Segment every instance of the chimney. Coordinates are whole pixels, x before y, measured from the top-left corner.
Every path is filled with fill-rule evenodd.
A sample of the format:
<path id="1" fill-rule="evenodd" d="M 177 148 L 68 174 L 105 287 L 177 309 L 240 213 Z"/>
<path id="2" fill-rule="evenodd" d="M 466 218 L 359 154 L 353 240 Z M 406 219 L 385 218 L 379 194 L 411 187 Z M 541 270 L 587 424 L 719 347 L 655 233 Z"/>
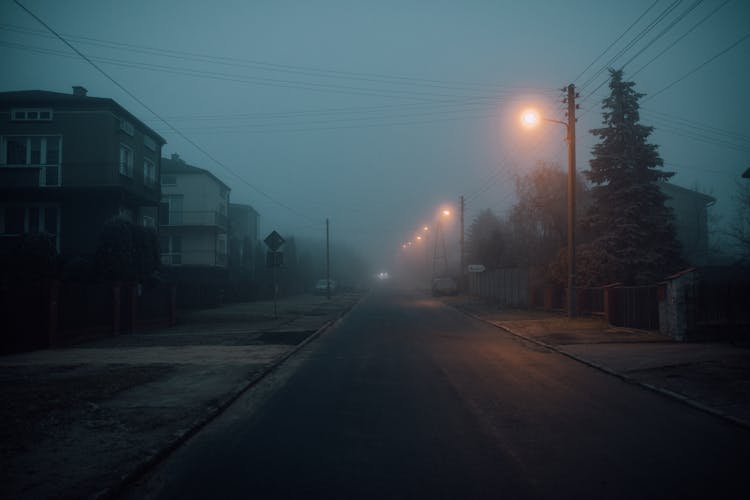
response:
<path id="1" fill-rule="evenodd" d="M 179 154 L 175 153 L 172 153 L 171 156 L 171 160 L 179 162 L 183 162 L 180 157 Z"/>
<path id="2" fill-rule="evenodd" d="M 85 97 L 87 94 L 87 90 L 85 87 L 81 86 L 73 86 L 73 95 L 81 97 Z"/>

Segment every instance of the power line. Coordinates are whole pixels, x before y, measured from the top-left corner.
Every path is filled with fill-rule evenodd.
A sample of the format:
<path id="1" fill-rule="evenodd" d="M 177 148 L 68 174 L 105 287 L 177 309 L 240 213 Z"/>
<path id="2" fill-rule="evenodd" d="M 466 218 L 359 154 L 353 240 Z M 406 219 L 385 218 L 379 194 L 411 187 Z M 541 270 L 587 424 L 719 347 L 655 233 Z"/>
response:
<path id="1" fill-rule="evenodd" d="M 578 90 L 581 91 L 592 83 L 605 71 L 613 65 L 615 61 L 621 57 L 651 31 L 666 17 L 683 1 L 681 0 L 675 0 L 656 16 L 656 18 L 652 21 L 612 57 L 596 72 L 586 80 L 583 84 L 579 86 Z M 601 85 L 589 94 L 593 94 Z"/>
<path id="2" fill-rule="evenodd" d="M 148 111 L 159 119 L 175 133 L 221 167 L 232 174 L 249 187 L 269 200 L 295 214 L 311 221 L 315 221 L 314 220 L 271 196 L 245 179 L 209 152 L 187 136 L 169 122 L 163 118 L 154 110 L 107 73 L 95 63 L 58 33 L 40 18 L 23 5 L 19 0 L 14 0 L 15 3 L 60 40 L 118 88 L 133 99 Z"/>
<path id="3" fill-rule="evenodd" d="M 732 0 L 726 0 L 716 7 L 699 21 L 692 26 L 684 33 L 676 39 L 651 59 L 632 74 L 631 77 L 635 77 L 639 73 L 668 51 L 697 28 L 704 23 L 725 6 Z"/>
<path id="4" fill-rule="evenodd" d="M 653 38 L 648 42 L 636 53 L 632 56 L 625 63 L 620 66 L 620 69 L 623 69 L 649 48 L 682 20 L 688 14 L 704 1 L 702 0 L 695 0 L 688 8 L 681 13 L 669 24 L 663 29 Z M 604 79 L 600 84 L 583 99 L 583 102 L 594 94 L 603 86 L 608 82 L 608 79 Z"/>
<path id="5" fill-rule="evenodd" d="M 596 57 L 594 59 L 577 77 L 573 79 L 574 82 L 578 81 L 586 72 L 618 42 L 649 12 L 655 7 L 660 0 L 655 0 L 645 11 L 641 13 L 639 17 L 624 31 L 606 48 Z"/>
<path id="6" fill-rule="evenodd" d="M 635 59 L 652 46 L 655 42 L 661 38 L 675 26 L 699 5 L 705 0 L 696 0 L 681 13 L 644 46 L 621 66 L 621 68 L 625 68 Z"/>
<path id="7" fill-rule="evenodd" d="M 107 57 L 101 57 L 91 56 L 88 60 L 131 69 L 139 69 L 188 76 L 277 88 L 287 88 L 320 92 L 366 96 L 415 99 L 427 103 L 444 103 L 467 98 L 490 100 L 497 98 L 491 95 L 461 95 L 419 91 L 415 90 L 361 87 L 328 83 L 288 80 L 274 78 L 254 77 L 211 71 L 119 59 Z M 0 45 L 30 52 L 71 58 L 71 56 L 61 51 L 11 42 L 0 42 Z"/>
<path id="8" fill-rule="evenodd" d="M 725 136 L 726 138 L 738 140 L 742 142 L 750 142 L 750 136 L 725 129 L 709 125 L 703 122 L 699 122 L 691 120 L 671 114 L 656 111 L 641 107 L 641 111 L 648 115 L 653 115 L 660 117 L 669 122 L 680 125 L 684 124 L 690 128 L 693 128 L 703 132 L 711 133 Z"/>
<path id="9" fill-rule="evenodd" d="M 736 47 L 749 38 L 750 38 L 750 32 L 749 32 L 733 43 L 713 56 L 703 62 L 677 79 L 658 91 L 647 96 L 642 102 L 646 102 L 666 91 L 698 71 L 718 58 Z"/>
<path id="10" fill-rule="evenodd" d="M 421 86 L 450 89 L 473 90 L 491 90 L 495 91 L 499 88 L 517 91 L 518 87 L 486 82 L 488 83 L 452 81 L 405 76 L 335 70 L 305 66 L 286 65 L 248 59 L 214 55 L 160 48 L 128 43 L 117 42 L 82 36 L 67 35 L 66 38 L 85 44 L 127 51 L 180 59 L 254 69 L 265 71 L 299 74 L 322 77 L 385 83 L 392 85 L 413 85 L 418 82 Z M 0 29 L 26 34 L 39 35 L 47 37 L 46 33 L 9 24 L 0 24 Z M 538 88 L 534 90 L 550 91 L 555 89 Z M 528 86 L 523 88 L 528 91 Z"/>

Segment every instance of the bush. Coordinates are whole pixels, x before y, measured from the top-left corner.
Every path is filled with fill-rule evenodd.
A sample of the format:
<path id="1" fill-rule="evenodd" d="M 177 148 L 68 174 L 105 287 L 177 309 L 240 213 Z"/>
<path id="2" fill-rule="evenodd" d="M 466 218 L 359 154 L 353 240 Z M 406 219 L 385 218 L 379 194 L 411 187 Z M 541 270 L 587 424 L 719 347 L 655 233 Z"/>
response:
<path id="1" fill-rule="evenodd" d="M 54 239 L 51 235 L 44 233 L 26 233 L 21 236 L 19 242 L 3 260 L 2 265 L 2 277 L 13 280 L 32 280 L 36 281 L 56 278 L 59 273 L 59 257 L 54 243 Z"/>
<path id="2" fill-rule="evenodd" d="M 126 219 L 117 217 L 107 221 L 102 232 L 96 260 L 99 276 L 108 280 L 131 281 L 143 281 L 157 271 L 160 265 L 158 238 L 155 230 L 134 224 Z"/>

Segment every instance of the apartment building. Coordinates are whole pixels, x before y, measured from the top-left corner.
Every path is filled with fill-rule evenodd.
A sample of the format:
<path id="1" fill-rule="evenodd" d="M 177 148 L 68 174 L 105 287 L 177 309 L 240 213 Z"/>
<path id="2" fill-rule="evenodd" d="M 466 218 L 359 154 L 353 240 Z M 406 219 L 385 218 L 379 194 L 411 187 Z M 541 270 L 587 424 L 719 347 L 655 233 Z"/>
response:
<path id="1" fill-rule="evenodd" d="M 37 90 L 0 92 L 0 252 L 7 251 L 22 234 L 41 232 L 50 234 L 58 251 L 63 255 L 89 255 L 95 253 L 104 222 L 114 216 L 121 216 L 137 223 L 152 226 L 156 225 L 160 196 L 159 184 L 161 149 L 166 142 L 163 138 L 112 99 L 88 96 L 85 87 L 74 87 L 71 94 Z"/>
<path id="2" fill-rule="evenodd" d="M 188 164 L 174 153 L 170 158 L 162 158 L 161 183 L 162 194 L 159 227 L 162 264 L 174 266 L 205 266 L 227 268 L 227 245 L 229 196 L 230 190 L 228 186 L 207 170 Z"/>

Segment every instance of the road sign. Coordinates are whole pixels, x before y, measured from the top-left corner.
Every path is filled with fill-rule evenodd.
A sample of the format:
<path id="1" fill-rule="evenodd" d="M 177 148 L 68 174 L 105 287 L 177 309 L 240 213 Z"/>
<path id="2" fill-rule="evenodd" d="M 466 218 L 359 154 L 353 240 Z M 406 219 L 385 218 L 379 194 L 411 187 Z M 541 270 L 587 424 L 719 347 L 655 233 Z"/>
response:
<path id="1" fill-rule="evenodd" d="M 473 264 L 468 266 L 468 271 L 473 273 L 477 273 L 484 272 L 486 268 L 485 267 L 484 265 L 478 264 Z"/>
<path id="2" fill-rule="evenodd" d="M 273 251 L 268 250 L 266 257 L 266 263 L 268 268 L 272 268 L 279 267 L 283 266 L 284 258 L 283 252 Z"/>
<path id="3" fill-rule="evenodd" d="M 284 244 L 285 240 L 278 232 L 274 230 L 263 240 L 267 246 L 271 251 L 275 252 Z"/>

